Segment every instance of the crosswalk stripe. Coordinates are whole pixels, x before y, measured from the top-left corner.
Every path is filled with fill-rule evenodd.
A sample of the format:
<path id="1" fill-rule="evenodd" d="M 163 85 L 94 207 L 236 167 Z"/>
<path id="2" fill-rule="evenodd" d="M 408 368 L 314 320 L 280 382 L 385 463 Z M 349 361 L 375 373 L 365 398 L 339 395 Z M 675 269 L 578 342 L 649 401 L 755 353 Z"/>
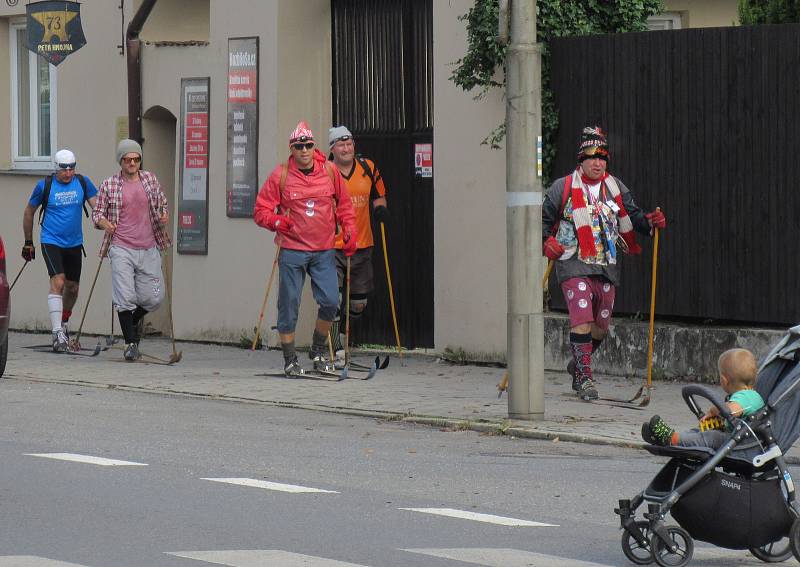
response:
<path id="1" fill-rule="evenodd" d="M 515 527 L 559 527 L 556 525 L 493 515 L 446 508 L 398 508 L 401 510 L 405 510 L 436 515 L 482 522 Z"/>
<path id="2" fill-rule="evenodd" d="M 245 486 L 290 493 L 325 493 L 338 494 L 338 492 L 334 491 L 295 485 L 285 484 L 246 478 L 202 478 L 201 480 Z"/>
<path id="3" fill-rule="evenodd" d="M 404 549 L 404 551 L 435 557 L 480 565 L 484 567 L 611 567 L 610 565 L 530 552 L 528 551 L 506 548 L 455 548 L 453 549 Z"/>
<path id="4" fill-rule="evenodd" d="M 226 550 L 224 551 L 190 551 L 170 552 L 166 553 L 177 557 L 196 560 L 231 567 L 263 567 L 269 565 L 284 567 L 367 567 L 363 565 L 279 550 Z"/>
<path id="5" fill-rule="evenodd" d="M 147 464 L 92 456 L 66 453 L 44 453 L 42 454 L 24 454 L 27 456 L 69 461 L 102 466 L 148 466 Z"/>
<path id="6" fill-rule="evenodd" d="M 59 561 L 37 556 L 0 556 L 0 567 L 86 567 L 88 566 Z"/>

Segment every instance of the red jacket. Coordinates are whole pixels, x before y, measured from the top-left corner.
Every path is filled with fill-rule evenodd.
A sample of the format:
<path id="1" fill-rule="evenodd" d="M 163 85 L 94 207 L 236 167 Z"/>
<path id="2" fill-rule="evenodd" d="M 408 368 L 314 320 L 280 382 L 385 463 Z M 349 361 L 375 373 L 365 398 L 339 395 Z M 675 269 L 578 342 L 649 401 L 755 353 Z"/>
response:
<path id="1" fill-rule="evenodd" d="M 275 231 L 275 220 L 287 215 L 295 224 L 287 234 L 277 233 L 275 242 L 283 248 L 308 251 L 320 251 L 334 248 L 337 222 L 342 228 L 345 238 L 357 238 L 355 216 L 351 200 L 337 167 L 331 167 L 333 182 L 327 169 L 325 157 L 319 150 L 315 150 L 312 173 L 306 176 L 299 169 L 294 159 L 289 158 L 287 175 L 283 192 L 279 186 L 283 165 L 279 164 L 272 172 L 259 191 L 254 210 L 254 220 L 259 226 Z"/>

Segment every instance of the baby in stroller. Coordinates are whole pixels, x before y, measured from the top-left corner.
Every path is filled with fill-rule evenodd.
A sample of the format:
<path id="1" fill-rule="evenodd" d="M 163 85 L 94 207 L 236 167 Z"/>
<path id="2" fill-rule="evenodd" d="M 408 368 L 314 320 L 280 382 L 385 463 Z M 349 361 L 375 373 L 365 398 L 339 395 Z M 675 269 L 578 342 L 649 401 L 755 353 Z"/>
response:
<path id="1" fill-rule="evenodd" d="M 718 370 L 720 385 L 727 395 L 726 406 L 731 415 L 735 417 L 748 417 L 764 407 L 765 403 L 762 397 L 754 388 L 757 376 L 757 367 L 755 357 L 751 351 L 740 347 L 723 352 L 718 359 Z M 650 420 L 642 425 L 641 434 L 644 440 L 652 445 L 719 448 L 730 438 L 731 426 L 719 417 L 719 410 L 713 404 L 700 419 L 700 427 L 679 433 L 672 428 L 659 415 L 654 415 Z"/>
<path id="2" fill-rule="evenodd" d="M 800 561 L 800 504 L 797 500 L 794 482 L 784 455 L 800 437 L 800 324 L 789 330 L 760 364 L 754 386 L 748 379 L 754 375 L 750 352 L 738 349 L 724 353 L 718 363 L 722 388 L 731 396 L 726 401 L 704 385 L 693 384 L 682 387 L 682 397 L 697 418 L 720 417 L 726 426 L 709 437 L 695 431 L 676 433 L 667 426 L 661 429 L 656 418 L 647 423 L 643 435 L 650 444 L 644 447 L 649 453 L 669 459 L 645 489 L 629 499 L 621 499 L 615 513 L 620 516 L 623 552 L 631 562 L 641 565 L 656 563 L 662 566 L 683 567 L 691 561 L 695 539 L 730 549 L 746 549 L 763 562 L 782 562 L 794 555 Z M 709 401 L 714 409 L 703 412 L 696 399 Z M 637 519 L 637 510 L 646 503 L 643 519 Z M 671 516 L 680 526 L 667 525 L 667 515 Z M 757 392 L 761 401 L 748 393 L 743 400 L 741 392 Z M 690 446 L 686 443 L 703 443 Z"/>

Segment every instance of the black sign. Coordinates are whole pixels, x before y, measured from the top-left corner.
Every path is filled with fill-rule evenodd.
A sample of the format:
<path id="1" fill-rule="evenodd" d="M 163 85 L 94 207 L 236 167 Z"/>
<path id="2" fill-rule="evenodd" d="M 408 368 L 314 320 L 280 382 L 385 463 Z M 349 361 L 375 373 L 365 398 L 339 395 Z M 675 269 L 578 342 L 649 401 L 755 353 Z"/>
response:
<path id="1" fill-rule="evenodd" d="M 87 43 L 82 28 L 80 14 L 80 4 L 76 2 L 47 0 L 28 4 L 26 8 L 27 20 L 27 48 L 41 56 L 50 63 L 56 66 L 62 62 L 66 57 L 79 49 Z"/>
<path id="2" fill-rule="evenodd" d="M 258 188 L 258 37 L 229 39 L 229 58 L 227 100 L 228 106 L 227 129 L 227 171 L 226 208 L 228 217 L 252 217 Z"/>
<path id="3" fill-rule="evenodd" d="M 180 194 L 178 212 L 177 250 L 182 254 L 207 254 L 208 246 L 208 169 L 209 147 L 209 78 L 181 79 L 181 143 Z"/>

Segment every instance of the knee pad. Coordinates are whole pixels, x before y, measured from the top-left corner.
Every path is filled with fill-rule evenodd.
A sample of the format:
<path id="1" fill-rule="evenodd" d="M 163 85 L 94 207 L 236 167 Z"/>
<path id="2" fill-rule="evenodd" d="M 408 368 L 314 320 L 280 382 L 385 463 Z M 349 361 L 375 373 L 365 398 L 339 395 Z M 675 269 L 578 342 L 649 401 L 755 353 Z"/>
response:
<path id="1" fill-rule="evenodd" d="M 367 298 L 366 294 L 352 294 L 350 300 L 350 315 L 351 319 L 357 319 L 362 316 L 367 304 Z"/>

